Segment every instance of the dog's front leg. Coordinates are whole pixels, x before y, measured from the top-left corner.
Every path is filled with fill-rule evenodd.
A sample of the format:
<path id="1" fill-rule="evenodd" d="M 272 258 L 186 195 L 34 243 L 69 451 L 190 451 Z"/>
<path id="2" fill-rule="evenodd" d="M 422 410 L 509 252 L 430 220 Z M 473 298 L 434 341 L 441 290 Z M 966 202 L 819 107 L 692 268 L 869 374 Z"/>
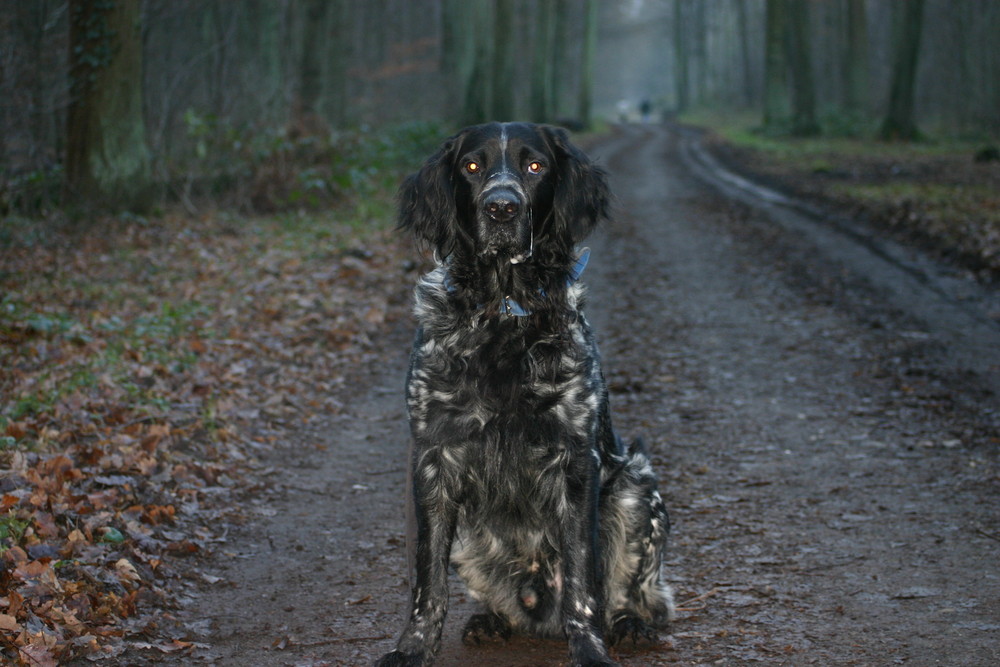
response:
<path id="1" fill-rule="evenodd" d="M 598 580 L 599 557 L 598 523 L 599 475 L 597 459 L 587 454 L 583 454 L 567 469 L 566 498 L 565 507 L 574 508 L 563 516 L 562 546 L 564 574 L 563 625 L 569 644 L 572 667 L 613 667 L 617 664 L 610 658 L 603 636 L 603 592 Z"/>
<path id="2" fill-rule="evenodd" d="M 416 552 L 410 617 L 394 651 L 386 655 L 376 663 L 376 667 L 426 667 L 432 664 L 439 646 L 448 604 L 448 570 L 451 545 L 454 535 L 457 517 L 457 505 L 443 488 L 438 479 L 426 479 L 434 474 L 431 467 L 422 467 L 424 474 L 414 474 L 412 499 L 416 526 Z"/>

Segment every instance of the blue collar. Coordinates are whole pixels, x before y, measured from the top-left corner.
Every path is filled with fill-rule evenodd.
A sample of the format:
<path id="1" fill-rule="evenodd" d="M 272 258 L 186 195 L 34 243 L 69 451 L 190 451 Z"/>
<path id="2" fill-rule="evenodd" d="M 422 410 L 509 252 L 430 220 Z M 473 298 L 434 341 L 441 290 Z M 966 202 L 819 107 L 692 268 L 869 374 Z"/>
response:
<path id="1" fill-rule="evenodd" d="M 569 286 L 578 281 L 586 267 L 590 256 L 590 248 L 583 248 L 570 269 L 567 276 L 566 285 Z M 515 300 L 509 296 L 506 296 L 501 299 L 499 310 L 502 314 L 518 317 L 529 316 L 531 312 L 523 307 Z M 449 293 L 454 292 L 455 288 L 450 282 L 448 273 L 446 272 L 444 278 L 444 284 Z M 544 291 L 540 288 L 539 293 L 544 295 Z"/>

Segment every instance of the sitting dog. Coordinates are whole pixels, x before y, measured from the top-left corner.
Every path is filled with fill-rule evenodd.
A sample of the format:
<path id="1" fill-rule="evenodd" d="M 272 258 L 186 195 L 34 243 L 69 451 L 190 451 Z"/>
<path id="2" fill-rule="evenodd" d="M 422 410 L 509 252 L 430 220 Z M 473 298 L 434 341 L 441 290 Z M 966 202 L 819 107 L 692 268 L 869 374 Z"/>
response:
<path id="1" fill-rule="evenodd" d="M 449 566 L 453 566 L 484 611 L 471 617 L 462 635 L 467 644 L 516 632 L 568 639 L 572 665 L 613 665 L 605 641 L 653 639 L 673 615 L 672 595 L 659 572 L 670 523 L 646 452 L 640 440 L 627 446 L 613 431 L 606 386 L 594 335 L 583 313 L 584 288 L 579 279 L 589 253 L 576 247 L 608 213 L 610 196 L 604 172 L 572 145 L 561 128 L 520 123 L 493 123 L 467 128 L 451 138 L 401 187 L 399 224 L 432 250 L 438 266 L 420 279 L 414 293 L 418 326 L 407 379 L 407 404 L 412 434 L 411 486 L 415 550 L 411 614 L 396 648 L 376 665 L 430 665 L 439 646 L 447 608 Z"/>

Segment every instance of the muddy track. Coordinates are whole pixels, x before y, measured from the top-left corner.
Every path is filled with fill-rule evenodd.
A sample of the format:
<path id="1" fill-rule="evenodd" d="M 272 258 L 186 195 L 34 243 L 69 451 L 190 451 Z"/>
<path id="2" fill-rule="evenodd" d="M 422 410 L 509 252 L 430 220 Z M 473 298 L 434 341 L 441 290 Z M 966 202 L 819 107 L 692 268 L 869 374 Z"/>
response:
<path id="1" fill-rule="evenodd" d="M 615 652 L 623 666 L 721 664 L 993 665 L 1000 654 L 1000 511 L 996 381 L 1000 332 L 980 319 L 973 343 L 962 343 L 966 325 L 940 326 L 941 311 L 911 307 L 932 297 L 946 306 L 950 297 L 916 280 L 908 300 L 890 287 L 908 270 L 888 263 L 872 273 L 863 242 L 826 242 L 821 221 L 792 225 L 781 219 L 804 213 L 712 186 L 712 169 L 694 160 L 683 136 L 660 127 L 629 127 L 589 151 L 609 169 L 619 201 L 616 218 L 591 244 L 594 252 L 584 280 L 591 289 L 590 315 L 599 333 L 618 427 L 626 436 L 642 435 L 650 444 L 674 526 L 666 573 L 683 607 L 671 632 L 654 648 L 622 647 Z M 179 660 L 185 664 L 250 665 L 366 665 L 393 645 L 407 608 L 403 507 L 406 433 L 401 390 L 410 331 L 405 325 L 384 340 L 386 364 L 367 369 L 355 402 L 321 429 L 298 434 L 295 447 L 276 454 L 251 504 L 253 520 L 228 530 L 203 582 L 193 584 L 179 615 L 199 631 L 198 649 Z M 515 639 L 506 645 L 466 649 L 458 638 L 471 606 L 456 580 L 439 665 L 566 665 L 564 642 Z"/>

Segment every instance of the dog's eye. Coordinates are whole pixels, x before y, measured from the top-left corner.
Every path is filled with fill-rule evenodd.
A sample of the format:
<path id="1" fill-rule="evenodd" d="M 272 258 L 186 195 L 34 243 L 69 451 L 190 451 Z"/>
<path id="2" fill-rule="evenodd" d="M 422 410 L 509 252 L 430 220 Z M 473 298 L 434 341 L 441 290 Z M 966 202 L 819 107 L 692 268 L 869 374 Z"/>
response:
<path id="1" fill-rule="evenodd" d="M 532 161 L 528 166 L 528 171 L 533 174 L 538 174 L 543 170 L 544 166 L 540 162 L 536 161 Z"/>
<path id="2" fill-rule="evenodd" d="M 475 161 L 471 161 L 466 163 L 465 167 L 468 172 L 472 174 L 478 173 L 481 168 L 479 164 Z"/>

